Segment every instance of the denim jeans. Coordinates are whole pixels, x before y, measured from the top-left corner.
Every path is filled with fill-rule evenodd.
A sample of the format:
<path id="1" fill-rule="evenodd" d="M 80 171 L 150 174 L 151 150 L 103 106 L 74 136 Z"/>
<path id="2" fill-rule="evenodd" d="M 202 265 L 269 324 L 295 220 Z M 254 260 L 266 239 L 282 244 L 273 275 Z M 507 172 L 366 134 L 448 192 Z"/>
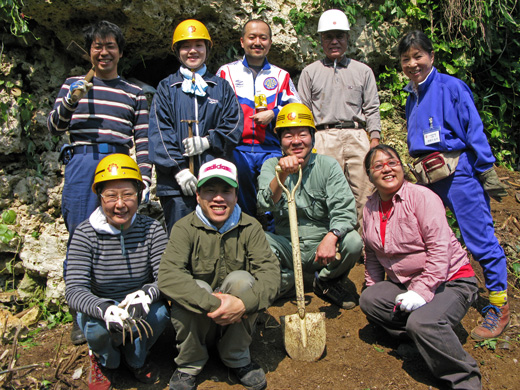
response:
<path id="1" fill-rule="evenodd" d="M 169 311 L 164 302 L 160 301 L 150 305 L 150 310 L 145 319 L 153 330 L 153 336 L 147 337 L 141 330 L 142 340 L 139 339 L 139 335 L 134 326 L 133 331 L 133 336 L 134 342 L 130 344 L 130 336 L 128 333 L 125 338 L 125 346 L 122 345 L 122 333 L 110 332 L 107 328 L 104 320 L 91 317 L 83 313 L 78 313 L 78 323 L 86 338 L 90 349 L 98 358 L 101 365 L 110 369 L 114 369 L 119 367 L 122 353 L 128 365 L 132 368 L 140 368 L 144 365 L 148 352 L 161 334 L 170 320 Z"/>

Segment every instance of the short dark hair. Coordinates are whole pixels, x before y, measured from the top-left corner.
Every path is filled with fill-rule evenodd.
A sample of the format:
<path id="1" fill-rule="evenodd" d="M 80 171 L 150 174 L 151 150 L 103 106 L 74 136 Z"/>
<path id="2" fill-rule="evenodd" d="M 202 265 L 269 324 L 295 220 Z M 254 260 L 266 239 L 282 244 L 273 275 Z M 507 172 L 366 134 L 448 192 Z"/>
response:
<path id="1" fill-rule="evenodd" d="M 397 150 L 390 146 L 385 144 L 379 144 L 371 149 L 369 151 L 365 157 L 364 161 L 364 165 L 367 176 L 370 176 L 370 170 L 373 157 L 377 151 L 381 151 L 386 155 L 390 157 L 396 156 L 402 166 L 401 158 Z"/>
<path id="2" fill-rule="evenodd" d="M 126 43 L 125 39 L 121 30 L 118 26 L 112 23 L 105 20 L 102 20 L 85 28 L 83 31 L 84 35 L 85 45 L 87 52 L 90 52 L 91 46 L 95 38 L 99 38 L 104 39 L 112 34 L 114 36 L 120 52 L 122 53 L 125 47 Z"/>
<path id="3" fill-rule="evenodd" d="M 248 21 L 243 25 L 242 29 L 242 33 L 241 36 L 245 38 L 246 28 L 249 23 L 255 22 L 259 22 L 263 23 L 268 27 L 269 33 L 269 38 L 272 39 L 272 31 L 270 25 L 266 22 L 262 20 L 258 19 L 253 19 Z"/>
<path id="4" fill-rule="evenodd" d="M 423 50 L 429 53 L 433 52 L 433 46 L 431 41 L 422 31 L 416 30 L 408 33 L 400 40 L 397 51 L 399 57 L 408 51 L 411 47 L 415 47 Z"/>

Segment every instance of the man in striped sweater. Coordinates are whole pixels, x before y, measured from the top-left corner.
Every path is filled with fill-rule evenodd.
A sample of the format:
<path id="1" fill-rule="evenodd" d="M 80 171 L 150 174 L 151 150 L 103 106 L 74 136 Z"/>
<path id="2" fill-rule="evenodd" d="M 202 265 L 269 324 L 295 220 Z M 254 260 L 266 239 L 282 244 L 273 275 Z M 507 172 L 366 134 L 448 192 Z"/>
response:
<path id="1" fill-rule="evenodd" d="M 148 352 L 169 322 L 169 311 L 165 303 L 160 297 L 157 281 L 160 260 L 167 243 L 167 236 L 159 222 L 147 216 L 136 214 L 144 183 L 135 161 L 127 155 L 114 154 L 104 158 L 97 167 L 92 189 L 101 204 L 88 218 L 78 226 L 69 246 L 68 263 L 66 274 L 66 299 L 71 308 L 78 312 L 78 322 L 87 339 L 90 351 L 91 366 L 89 380 L 89 389 L 110 389 L 111 370 L 118 368 L 122 359 L 140 382 L 156 383 L 160 370 L 147 357 Z M 138 322 L 139 330 L 133 325 L 130 331 L 127 324 L 133 320 L 146 320 L 153 332 L 144 324 Z"/>
<path id="2" fill-rule="evenodd" d="M 85 28 L 85 42 L 94 68 L 94 76 L 91 82 L 86 80 L 84 76 L 68 78 L 61 88 L 47 122 L 51 135 L 61 135 L 69 131 L 71 145 L 66 145 L 62 151 L 62 162 L 66 165 L 64 186 L 62 196 L 62 212 L 69 235 L 68 245 L 78 225 L 90 216 L 97 206 L 97 197 L 90 190 L 93 180 L 95 167 L 103 157 L 113 153 L 129 154 L 130 149 L 135 145 L 138 164 L 145 184 L 142 195 L 147 199 L 151 178 L 151 165 L 148 158 L 148 104 L 142 89 L 118 76 L 117 65 L 123 54 L 125 40 L 119 27 L 107 21 L 102 21 Z M 85 340 L 75 323 L 71 337 L 73 344 L 82 344 Z"/>

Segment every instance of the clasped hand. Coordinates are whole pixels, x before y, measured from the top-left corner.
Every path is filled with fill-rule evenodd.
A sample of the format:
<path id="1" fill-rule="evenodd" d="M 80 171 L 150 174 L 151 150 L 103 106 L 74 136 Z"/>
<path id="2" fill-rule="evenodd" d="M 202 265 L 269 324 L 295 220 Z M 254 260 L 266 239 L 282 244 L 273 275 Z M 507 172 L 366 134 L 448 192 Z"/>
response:
<path id="1" fill-rule="evenodd" d="M 224 326 L 239 322 L 240 322 L 245 313 L 245 306 L 241 299 L 229 294 L 217 293 L 213 293 L 213 295 L 221 300 L 221 304 L 218 309 L 214 311 L 207 314 L 209 318 L 213 319 L 215 323 L 221 326 Z"/>

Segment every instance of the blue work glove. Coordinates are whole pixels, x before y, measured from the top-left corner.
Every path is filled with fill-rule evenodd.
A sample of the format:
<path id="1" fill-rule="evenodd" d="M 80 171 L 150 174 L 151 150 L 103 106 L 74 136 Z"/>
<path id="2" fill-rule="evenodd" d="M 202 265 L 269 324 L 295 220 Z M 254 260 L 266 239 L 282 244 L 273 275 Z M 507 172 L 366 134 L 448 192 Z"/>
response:
<path id="1" fill-rule="evenodd" d="M 70 107 L 74 105 L 85 96 L 93 85 L 93 84 L 88 82 L 84 80 L 77 80 L 71 84 L 69 91 L 66 96 L 65 100 Z"/>
<path id="2" fill-rule="evenodd" d="M 426 301 L 417 293 L 410 290 L 405 293 L 400 294 L 396 296 L 395 301 L 395 305 L 399 307 L 401 311 L 411 312 L 426 304 Z"/>
<path id="3" fill-rule="evenodd" d="M 147 183 L 149 182 L 144 181 L 145 187 L 142 191 L 141 198 L 141 203 L 144 204 L 148 203 L 150 199 L 150 184 Z"/>

